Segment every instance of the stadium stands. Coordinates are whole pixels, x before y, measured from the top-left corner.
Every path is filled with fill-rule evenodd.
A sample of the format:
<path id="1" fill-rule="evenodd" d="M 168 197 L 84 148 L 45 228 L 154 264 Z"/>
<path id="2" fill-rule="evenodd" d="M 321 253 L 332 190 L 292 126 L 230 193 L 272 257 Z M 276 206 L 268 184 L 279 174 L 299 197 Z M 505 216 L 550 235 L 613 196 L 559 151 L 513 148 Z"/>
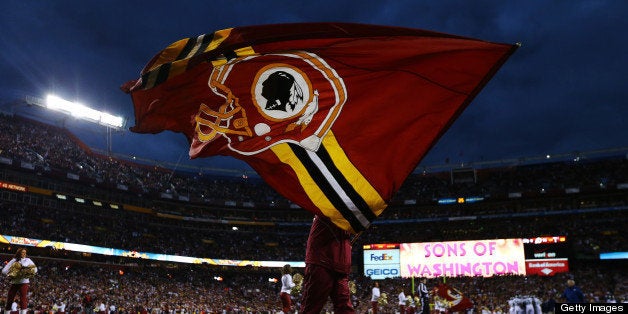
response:
<path id="1" fill-rule="evenodd" d="M 258 178 L 228 177 L 202 173 L 174 172 L 156 165 L 140 164 L 94 153 L 67 130 L 19 117 L 0 115 L 0 182 L 17 188 L 0 188 L 0 234 L 165 254 L 244 260 L 301 261 L 304 257 L 304 248 L 312 215 L 281 197 Z M 570 241 L 571 272 L 549 278 L 532 276 L 505 276 L 493 278 L 451 278 L 450 282 L 475 302 L 476 310 L 507 311 L 507 299 L 517 294 L 535 295 L 544 300 L 559 295 L 567 276 L 575 276 L 591 301 L 602 301 L 612 296 L 618 300 L 627 300 L 628 270 L 626 260 L 601 263 L 597 258 L 601 252 L 628 251 L 624 228 L 628 223 L 628 158 L 618 156 L 527 164 L 473 170 L 472 176 L 456 178 L 453 171 L 415 173 L 409 177 L 382 216 L 354 244 L 354 279 L 358 285 L 355 301 L 362 314 L 366 311 L 370 280 L 361 275 L 361 244 L 531 237 L 542 235 L 566 235 Z M 31 248 L 29 253 L 42 268 L 33 286 L 32 306 L 46 312 L 56 300 L 64 300 L 69 309 L 84 309 L 83 294 L 92 292 L 95 301 L 115 305 L 119 312 L 143 312 L 137 308 L 150 309 L 219 312 L 241 308 L 240 312 L 280 311 L 276 285 L 268 282 L 268 277 L 278 277 L 279 270 L 162 263 L 110 256 L 88 255 L 48 248 Z M 383 291 L 394 297 L 394 288 L 411 285 L 408 279 L 387 279 L 382 283 Z M 6 260 L 15 250 L 15 245 L 1 244 L 0 248 Z M 442 199 L 454 199 L 453 203 L 438 204 Z M 81 203 L 76 198 L 90 201 Z"/>

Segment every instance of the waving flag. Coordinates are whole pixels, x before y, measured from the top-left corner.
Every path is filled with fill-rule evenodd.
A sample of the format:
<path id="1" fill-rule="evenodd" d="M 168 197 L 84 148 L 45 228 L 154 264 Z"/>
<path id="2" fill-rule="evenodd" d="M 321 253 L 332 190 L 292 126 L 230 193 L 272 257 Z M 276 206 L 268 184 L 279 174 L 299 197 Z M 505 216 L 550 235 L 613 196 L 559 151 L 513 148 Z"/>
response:
<path id="1" fill-rule="evenodd" d="M 450 312 L 461 312 L 465 310 L 469 309 L 473 307 L 473 301 L 467 297 L 463 295 L 460 291 L 444 283 L 442 283 L 433 289 L 435 290 L 435 296 L 446 302 L 447 307 Z"/>
<path id="2" fill-rule="evenodd" d="M 271 186 L 288 199 L 313 213 L 326 216 L 343 229 L 353 232 L 363 231 L 386 208 L 387 203 L 426 153 L 517 47 L 417 29 L 341 23 L 300 23 L 232 28 L 175 42 L 157 54 L 141 72 L 141 77 L 124 85 L 122 89 L 131 94 L 135 109 L 135 126 L 130 130 L 140 133 L 156 133 L 166 130 L 183 133 L 190 141 L 190 158 L 227 155 L 246 161 Z"/>

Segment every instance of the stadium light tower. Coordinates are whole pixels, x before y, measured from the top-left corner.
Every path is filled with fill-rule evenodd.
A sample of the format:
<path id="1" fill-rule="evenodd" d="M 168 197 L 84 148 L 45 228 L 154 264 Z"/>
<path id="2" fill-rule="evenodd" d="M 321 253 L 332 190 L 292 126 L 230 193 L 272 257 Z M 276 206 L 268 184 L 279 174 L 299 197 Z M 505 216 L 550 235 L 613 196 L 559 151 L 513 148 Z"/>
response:
<path id="1" fill-rule="evenodd" d="M 47 95 L 45 99 L 30 96 L 26 96 L 25 100 L 27 104 L 34 105 L 65 114 L 79 119 L 97 124 L 106 127 L 107 133 L 107 153 L 111 153 L 111 131 L 123 131 L 125 120 L 123 117 L 96 110 L 77 102 L 72 102 L 53 95 Z"/>
<path id="2" fill-rule="evenodd" d="M 122 117 L 116 116 L 90 108 L 82 104 L 65 100 L 53 95 L 48 95 L 45 104 L 46 108 L 57 111 L 85 120 L 116 129 L 120 129 L 124 124 L 124 120 Z"/>

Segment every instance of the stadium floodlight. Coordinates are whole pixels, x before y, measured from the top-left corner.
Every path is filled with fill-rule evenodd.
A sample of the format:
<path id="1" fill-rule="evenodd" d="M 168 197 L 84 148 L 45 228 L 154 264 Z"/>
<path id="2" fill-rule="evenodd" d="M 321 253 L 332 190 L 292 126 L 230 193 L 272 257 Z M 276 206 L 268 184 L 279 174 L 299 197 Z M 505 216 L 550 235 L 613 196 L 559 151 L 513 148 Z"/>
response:
<path id="1" fill-rule="evenodd" d="M 57 111 L 82 119 L 97 123 L 101 125 L 118 129 L 124 125 L 124 118 L 122 117 L 116 116 L 90 108 L 82 104 L 65 100 L 59 97 L 52 95 L 48 95 L 46 98 L 45 107 L 49 109 Z"/>

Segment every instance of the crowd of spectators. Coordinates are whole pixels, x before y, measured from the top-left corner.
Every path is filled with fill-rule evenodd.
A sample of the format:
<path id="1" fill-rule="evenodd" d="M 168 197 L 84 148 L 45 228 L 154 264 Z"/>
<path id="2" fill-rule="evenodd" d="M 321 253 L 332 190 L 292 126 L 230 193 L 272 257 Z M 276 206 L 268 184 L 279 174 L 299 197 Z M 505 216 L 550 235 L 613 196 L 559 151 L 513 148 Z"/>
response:
<path id="1" fill-rule="evenodd" d="M 222 177 L 200 172 L 178 172 L 154 165 L 146 165 L 94 153 L 67 130 L 30 120 L 0 114 L 0 181 L 20 181 L 35 185 L 52 182 L 57 192 L 112 198 L 127 194 L 140 198 L 150 213 L 77 204 L 69 205 L 52 197 L 45 202 L 30 202 L 11 196 L 0 199 L 0 234 L 164 254 L 242 260 L 269 260 L 302 261 L 312 215 L 301 208 L 295 208 L 258 178 Z M 628 158 L 622 156 L 595 160 L 577 160 L 466 171 L 465 177 L 456 178 L 453 171 L 412 174 L 394 197 L 392 204 L 374 224 L 358 238 L 354 246 L 354 261 L 361 261 L 361 244 L 531 237 L 542 235 L 563 235 L 569 238 L 571 257 L 578 259 L 596 258 L 602 252 L 627 251 L 624 228 L 627 222 Z M 86 308 L 81 300 L 87 292 L 97 301 L 115 305 L 121 313 L 149 309 L 219 312 L 238 309 L 242 312 L 279 311 L 276 287 L 268 282 L 269 273 L 246 272 L 225 276 L 225 281 L 216 281 L 210 271 L 197 266 L 127 268 L 122 276 L 115 266 L 125 262 L 112 257 L 76 256 L 69 252 L 41 251 L 39 258 L 43 269 L 34 286 L 32 302 L 35 307 L 50 309 L 55 300 L 62 300 L 71 308 Z M 478 310 L 482 307 L 505 312 L 507 299 L 517 294 L 534 294 L 543 299 L 556 295 L 567 275 L 576 275 L 593 302 L 609 295 L 626 300 L 626 267 L 623 272 L 605 268 L 575 269 L 569 274 L 549 278 L 510 276 L 491 278 L 452 278 L 451 283 L 472 297 Z M 354 299 L 361 313 L 366 311 L 370 279 L 354 274 L 359 287 Z M 472 204 L 437 205 L 436 199 L 481 196 L 485 201 Z M 396 288 L 409 284 L 405 279 L 386 279 L 382 290 L 393 296 Z M 217 218 L 216 222 L 172 217 Z M 81 261 L 68 266 L 58 259 Z M 225 219 L 246 222 L 242 224 L 224 223 Z M 158 215 L 154 213 L 171 213 L 175 216 Z M 3 250 L 10 251 L 12 246 L 2 246 Z M 163 200 L 163 194 L 175 197 Z M 4 191 L 3 195 L 19 192 Z"/>
<path id="2" fill-rule="evenodd" d="M 271 260 L 302 261 L 304 257 L 303 247 L 308 235 L 309 225 L 286 226 L 244 225 L 234 228 L 230 225 L 168 219 L 130 211 L 101 209 L 97 211 L 62 209 L 0 201 L 0 229 L 7 235 L 122 249 L 132 251 L 174 255 L 241 260 Z M 588 213 L 503 219 L 432 221 L 417 223 L 402 223 L 376 224 L 360 235 L 355 242 L 356 255 L 363 244 L 469 240 L 473 239 L 528 238 L 544 235 L 556 235 L 567 236 L 570 241 L 572 256 L 598 256 L 602 252 L 627 251 L 624 227 L 628 222 L 626 215 L 618 215 L 616 210 Z"/>
<path id="3" fill-rule="evenodd" d="M 224 205 L 230 202 L 237 204 L 249 203 L 258 206 L 278 208 L 289 208 L 290 202 L 281 196 L 255 176 L 241 177 L 225 177 L 206 173 L 200 168 L 196 171 L 176 171 L 158 166 L 158 162 L 148 165 L 133 162 L 133 158 L 116 158 L 95 153 L 68 131 L 58 127 L 19 117 L 0 115 L 0 156 L 14 165 L 21 165 L 25 162 L 40 174 L 57 175 L 65 179 L 69 176 L 102 189 L 112 189 L 157 198 L 167 195 L 175 200 L 181 197 L 188 201 Z M 439 198 L 482 197 L 493 200 L 507 200 L 513 193 L 536 198 L 552 195 L 565 195 L 567 190 L 577 189 L 581 193 L 595 193 L 628 188 L 628 159 L 626 155 L 609 158 L 588 160 L 580 157 L 567 161 L 514 165 L 484 169 L 471 169 L 471 176 L 456 178 L 454 170 L 434 173 L 417 172 L 410 175 L 393 199 L 393 204 L 402 204 L 408 200 L 417 205 L 433 205 Z"/>
<path id="4" fill-rule="evenodd" d="M 226 225 L 191 222 L 154 217 L 149 215 L 119 210 L 104 210 L 91 212 L 87 211 L 59 209 L 15 203 L 0 202 L 0 229 L 5 234 L 40 239 L 123 249 L 133 251 L 175 255 L 214 258 L 223 258 L 243 260 L 259 260 L 261 255 L 266 260 L 303 260 L 303 244 L 307 235 L 307 227 L 285 230 L 287 234 L 282 234 L 272 227 L 256 226 L 242 226 L 236 230 Z"/>
<path id="5" fill-rule="evenodd" d="M 92 313 L 103 304 L 107 311 L 113 306 L 116 313 L 278 313 L 281 309 L 277 279 L 281 276 L 280 270 L 239 272 L 219 270 L 203 266 L 171 266 L 142 264 L 131 266 L 118 266 L 82 263 L 33 257 L 39 268 L 38 274 L 32 281 L 29 295 L 30 309 L 42 313 L 55 313 L 54 306 L 64 304 L 66 313 Z M 553 276 L 518 276 L 512 275 L 488 277 L 445 277 L 445 283 L 473 301 L 475 313 L 509 313 L 508 299 L 518 296 L 533 296 L 544 302 L 551 301 L 564 302 L 562 295 L 567 279 L 575 279 L 584 292 L 586 302 L 628 302 L 628 277 L 623 269 L 616 269 L 596 262 L 583 265 L 571 271 Z M 390 278 L 379 281 L 381 292 L 387 295 L 387 303 L 380 305 L 380 313 L 395 313 L 397 306 L 397 296 L 399 289 L 403 289 L 407 295 L 411 295 L 413 284 L 410 278 Z M 357 313 L 368 313 L 372 282 L 370 278 L 353 274 L 351 279 L 357 286 L 352 298 Z M 443 278 L 428 279 L 428 288 L 432 289 L 442 282 Z M 299 306 L 300 293 L 293 293 L 294 303 Z M 0 289 L 7 291 L 7 283 L 3 280 Z M 325 311 L 330 312 L 332 306 L 328 304 Z M 302 273 L 302 269 L 295 270 Z"/>
<path id="6" fill-rule="evenodd" d="M 551 300 L 558 302 L 566 302 L 562 295 L 568 279 L 576 280 L 585 293 L 585 301 L 594 303 L 603 302 L 628 302 L 628 278 L 625 273 L 625 269 L 603 269 L 609 265 L 591 264 L 581 266 L 569 273 L 564 273 L 553 276 L 523 276 L 511 275 L 487 277 L 448 277 L 444 279 L 446 284 L 472 300 L 474 313 L 509 313 L 509 299 L 519 296 L 533 296 L 544 302 Z M 397 307 L 397 297 L 400 286 L 408 296 L 412 293 L 412 280 L 405 278 L 389 278 L 379 282 L 380 292 L 388 295 L 388 304 L 383 307 L 384 313 L 394 313 Z M 360 278 L 356 282 L 359 288 L 355 298 L 362 301 L 358 303 L 358 313 L 367 313 L 372 284 L 369 278 Z M 428 279 L 427 285 L 430 290 L 443 282 L 443 278 Z M 419 281 L 415 280 L 415 289 Z M 434 302 L 433 297 L 430 302 Z"/>
<path id="7" fill-rule="evenodd" d="M 38 274 L 31 282 L 29 295 L 30 309 L 44 313 L 51 313 L 55 303 L 64 304 L 66 313 L 99 313 L 100 303 L 104 304 L 107 311 L 114 305 L 116 313 L 202 313 L 224 313 L 222 311 L 244 313 L 276 312 L 280 309 L 275 284 L 267 279 L 278 276 L 273 273 L 219 273 L 199 266 L 189 267 L 180 266 L 172 268 L 143 265 L 131 267 L 114 267 L 110 265 L 84 264 L 62 261 L 33 258 L 38 267 Z M 7 290 L 7 285 L 4 280 L 1 285 L 3 292 Z"/>
<path id="8" fill-rule="evenodd" d="M 67 130 L 39 122 L 18 117 L 12 117 L 0 114 L 0 127 L 3 131 L 0 135 L 0 156 L 12 160 L 13 164 L 20 165 L 24 162 L 37 171 L 66 178 L 68 173 L 84 181 L 102 188 L 115 189 L 153 196 L 164 194 L 199 199 L 208 202 L 215 200 L 227 200 L 277 202 L 288 203 L 285 199 L 281 198 L 274 190 L 255 179 L 247 180 L 233 180 L 212 176 L 204 176 L 202 172 L 190 173 L 178 172 L 154 165 L 147 165 L 112 157 L 94 153 Z"/>

